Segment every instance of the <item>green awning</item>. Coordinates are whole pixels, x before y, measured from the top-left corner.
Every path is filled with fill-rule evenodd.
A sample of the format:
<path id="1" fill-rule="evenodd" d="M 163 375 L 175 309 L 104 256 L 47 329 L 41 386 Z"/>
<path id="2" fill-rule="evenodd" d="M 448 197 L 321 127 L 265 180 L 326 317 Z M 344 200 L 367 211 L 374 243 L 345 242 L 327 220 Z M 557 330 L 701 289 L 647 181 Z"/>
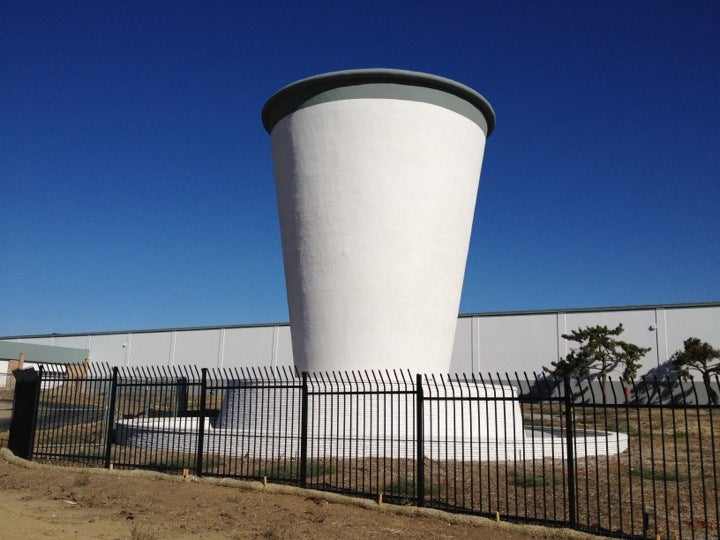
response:
<path id="1" fill-rule="evenodd" d="M 0 360 L 17 360 L 22 352 L 25 356 L 25 362 L 48 364 L 76 364 L 83 363 L 85 359 L 89 358 L 89 349 L 62 347 L 33 344 L 18 342 L 4 341 L 0 341 Z"/>

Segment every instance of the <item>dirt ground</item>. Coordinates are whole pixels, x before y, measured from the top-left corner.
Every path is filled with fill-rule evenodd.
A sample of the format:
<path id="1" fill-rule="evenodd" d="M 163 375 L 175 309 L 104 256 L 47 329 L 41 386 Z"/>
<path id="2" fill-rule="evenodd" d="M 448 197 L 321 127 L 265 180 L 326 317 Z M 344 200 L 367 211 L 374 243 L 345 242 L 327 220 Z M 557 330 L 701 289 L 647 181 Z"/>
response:
<path id="1" fill-rule="evenodd" d="M 261 538 L 292 539 L 336 538 L 341 539 L 420 538 L 519 540 L 543 538 L 599 538 L 574 531 L 499 522 L 479 517 L 458 515 L 433 510 L 383 504 L 373 501 L 286 486 L 233 480 L 174 476 L 148 471 L 127 471 L 53 466 L 30 462 L 16 457 L 6 448 L 0 448 L 0 536 L 3 540 L 29 540 L 39 538 L 68 539 L 158 540 Z M 0 398 L 0 447 L 6 444 L 13 401 Z"/>
<path id="2" fill-rule="evenodd" d="M 432 510 L 402 507 L 279 485 L 165 475 L 146 471 L 123 471 L 49 466 L 25 461 L 2 449 L 0 455 L 0 538 L 25 540 L 37 538 L 70 539 L 86 538 L 119 540 L 261 538 L 338 538 L 345 539 L 400 538 L 492 538 L 498 540 L 541 538 L 591 538 L 573 531 L 499 523 L 482 518 L 455 515 Z"/>

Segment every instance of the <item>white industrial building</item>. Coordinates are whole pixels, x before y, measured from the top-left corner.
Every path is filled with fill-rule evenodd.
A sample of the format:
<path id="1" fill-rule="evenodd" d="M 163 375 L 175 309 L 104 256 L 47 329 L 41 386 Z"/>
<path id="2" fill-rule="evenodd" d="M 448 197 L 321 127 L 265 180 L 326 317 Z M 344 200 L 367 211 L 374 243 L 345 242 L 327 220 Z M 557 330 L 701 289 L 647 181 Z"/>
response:
<path id="1" fill-rule="evenodd" d="M 720 347 L 720 302 L 602 308 L 465 314 L 458 317 L 450 372 L 465 373 L 504 373 L 541 371 L 543 366 L 568 353 L 568 342 L 560 336 L 580 327 L 596 325 L 616 326 L 620 322 L 626 329 L 621 339 L 652 349 L 645 357 L 641 374 L 663 365 L 688 337 L 693 336 Z M 289 323 L 183 328 L 13 336 L 0 337 L 4 341 L 87 349 L 91 362 L 122 366 L 185 365 L 214 368 L 290 366 L 294 364 Z"/>

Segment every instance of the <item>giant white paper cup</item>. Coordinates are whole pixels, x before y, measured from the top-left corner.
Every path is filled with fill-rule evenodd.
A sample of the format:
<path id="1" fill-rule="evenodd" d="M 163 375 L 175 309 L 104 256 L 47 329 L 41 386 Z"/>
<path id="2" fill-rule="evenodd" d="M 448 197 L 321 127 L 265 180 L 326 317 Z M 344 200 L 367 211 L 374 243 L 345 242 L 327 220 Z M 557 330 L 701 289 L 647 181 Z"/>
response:
<path id="1" fill-rule="evenodd" d="M 453 81 L 422 73 L 382 69 L 334 72 L 295 82 L 270 97 L 263 110 L 263 124 L 271 136 L 295 365 L 302 371 L 408 369 L 414 372 L 448 372 L 486 137 L 494 128 L 495 116 L 488 102 L 476 91 Z"/>

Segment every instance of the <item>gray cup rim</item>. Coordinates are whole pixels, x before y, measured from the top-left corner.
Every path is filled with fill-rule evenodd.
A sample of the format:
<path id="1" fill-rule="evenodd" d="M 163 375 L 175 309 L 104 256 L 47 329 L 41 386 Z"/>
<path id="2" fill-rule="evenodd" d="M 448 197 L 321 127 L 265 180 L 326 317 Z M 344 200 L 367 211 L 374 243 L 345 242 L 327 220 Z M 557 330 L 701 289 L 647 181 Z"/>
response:
<path id="1" fill-rule="evenodd" d="M 371 68 L 330 72 L 302 79 L 292 83 L 272 95 L 265 104 L 262 110 L 262 122 L 267 132 L 271 133 L 276 124 L 286 116 L 302 108 L 319 103 L 344 99 L 364 97 L 387 97 L 398 99 L 405 96 L 410 100 L 425 101 L 443 106 L 467 116 L 480 125 L 488 137 L 495 128 L 495 114 L 489 102 L 479 93 L 467 86 L 447 78 L 421 72 L 382 68 Z M 417 92 L 418 88 L 430 92 Z M 404 91 L 397 88 L 407 87 Z"/>

